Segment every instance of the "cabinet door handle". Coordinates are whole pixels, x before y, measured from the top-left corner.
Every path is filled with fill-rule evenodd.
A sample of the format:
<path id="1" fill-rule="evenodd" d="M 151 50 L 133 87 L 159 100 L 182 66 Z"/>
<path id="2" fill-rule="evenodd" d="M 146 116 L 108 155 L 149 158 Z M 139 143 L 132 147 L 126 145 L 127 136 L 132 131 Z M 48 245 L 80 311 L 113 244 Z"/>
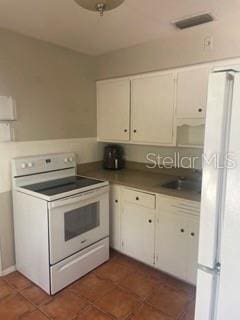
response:
<path id="1" fill-rule="evenodd" d="M 202 108 L 199 108 L 198 111 L 199 112 L 201 113 L 203 111 Z"/>
<path id="2" fill-rule="evenodd" d="M 152 220 L 150 219 L 147 221 L 150 223 L 152 223 Z"/>
<path id="3" fill-rule="evenodd" d="M 183 229 L 184 228 L 180 229 L 181 233 L 184 233 L 186 231 Z"/>
<path id="4" fill-rule="evenodd" d="M 135 129 L 132 131 L 135 133 L 138 131 Z"/>
<path id="5" fill-rule="evenodd" d="M 190 234 L 193 238 L 195 235 L 195 233 L 193 232 Z"/>
<path id="6" fill-rule="evenodd" d="M 126 129 L 124 129 L 124 132 L 127 133 L 129 131 Z"/>
<path id="7" fill-rule="evenodd" d="M 115 203 L 118 203 L 118 200 L 115 200 Z"/>
<path id="8" fill-rule="evenodd" d="M 139 199 L 139 197 L 136 197 L 137 202 Z"/>

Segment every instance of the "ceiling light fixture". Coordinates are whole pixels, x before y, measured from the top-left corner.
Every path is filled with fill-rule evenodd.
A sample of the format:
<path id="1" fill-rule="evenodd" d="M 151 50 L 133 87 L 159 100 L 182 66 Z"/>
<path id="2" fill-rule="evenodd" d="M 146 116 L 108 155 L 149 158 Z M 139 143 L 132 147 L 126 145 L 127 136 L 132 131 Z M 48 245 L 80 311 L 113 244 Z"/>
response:
<path id="1" fill-rule="evenodd" d="M 92 11 L 99 12 L 102 17 L 104 13 L 106 11 L 112 10 L 116 8 L 121 5 L 124 1 L 125 0 L 75 0 L 76 3 L 82 7 L 88 10 Z"/>

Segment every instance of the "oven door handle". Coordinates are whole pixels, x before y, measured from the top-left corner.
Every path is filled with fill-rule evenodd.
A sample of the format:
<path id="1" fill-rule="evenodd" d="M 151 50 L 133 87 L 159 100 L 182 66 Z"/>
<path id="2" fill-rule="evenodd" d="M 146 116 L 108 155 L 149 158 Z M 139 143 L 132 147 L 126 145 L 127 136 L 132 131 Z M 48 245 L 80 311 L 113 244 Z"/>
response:
<path id="1" fill-rule="evenodd" d="M 92 190 L 87 192 L 81 193 L 71 197 L 69 197 L 51 202 L 48 204 L 48 208 L 51 209 L 52 209 L 73 204 L 78 203 L 81 201 L 84 201 L 93 198 L 93 199 L 104 194 L 109 192 L 109 186 L 105 186 L 107 187 L 100 187 L 102 188 Z"/>

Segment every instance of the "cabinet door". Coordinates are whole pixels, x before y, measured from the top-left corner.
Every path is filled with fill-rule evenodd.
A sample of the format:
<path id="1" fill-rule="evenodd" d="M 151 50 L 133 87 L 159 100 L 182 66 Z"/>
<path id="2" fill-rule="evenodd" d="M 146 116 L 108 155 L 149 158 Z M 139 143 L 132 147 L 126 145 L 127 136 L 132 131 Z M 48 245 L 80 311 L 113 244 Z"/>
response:
<path id="1" fill-rule="evenodd" d="M 114 249 L 118 250 L 119 251 L 121 250 L 120 241 L 120 187 L 118 186 L 111 186 L 110 191 L 110 246 Z"/>
<path id="2" fill-rule="evenodd" d="M 173 144 L 173 134 L 174 112 L 174 99 L 175 83 L 173 74 L 163 74 L 165 75 L 151 76 L 132 80 L 132 128 L 131 139 L 133 142 L 169 145 Z"/>
<path id="3" fill-rule="evenodd" d="M 204 118 L 206 112 L 207 98 L 208 86 L 209 68 L 204 67 L 206 68 L 202 68 L 184 71 L 178 73 L 177 86 L 177 118 Z"/>
<path id="4" fill-rule="evenodd" d="M 196 284 L 197 276 L 198 256 L 199 228 L 199 218 L 197 217 L 189 217 L 188 220 L 188 259 L 187 272 L 187 276 L 186 281 L 192 283 L 192 284 Z"/>
<path id="5" fill-rule="evenodd" d="M 187 242 L 186 237 L 188 225 L 185 216 L 180 214 L 175 214 L 168 212 L 160 212 L 157 217 L 156 232 L 156 265 L 159 269 L 175 276 L 184 280 L 186 279 L 187 265 Z"/>
<path id="6" fill-rule="evenodd" d="M 130 80 L 113 80 L 115 81 L 103 82 L 97 82 L 97 113 L 98 135 L 98 140 L 128 141 L 129 139 L 130 96 Z"/>
<path id="7" fill-rule="evenodd" d="M 151 209 L 146 208 L 133 204 L 129 202 L 123 202 L 121 210 L 121 228 L 122 250 L 125 254 L 130 256 L 136 259 L 148 264 L 153 265 L 154 259 L 154 239 L 155 211 Z"/>

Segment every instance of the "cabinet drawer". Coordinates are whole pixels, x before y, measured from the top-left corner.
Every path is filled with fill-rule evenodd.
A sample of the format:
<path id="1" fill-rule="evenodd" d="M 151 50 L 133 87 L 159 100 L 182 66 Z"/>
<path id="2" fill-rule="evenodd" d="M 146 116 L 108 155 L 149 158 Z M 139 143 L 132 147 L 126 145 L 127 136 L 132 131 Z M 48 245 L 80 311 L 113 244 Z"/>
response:
<path id="1" fill-rule="evenodd" d="M 161 210 L 167 211 L 173 213 L 178 213 L 189 214 L 199 216 L 200 212 L 200 202 L 181 199 L 171 198 L 159 196 L 157 201 L 157 205 L 161 213 Z"/>
<path id="2" fill-rule="evenodd" d="M 154 209 L 155 209 L 156 205 L 156 197 L 155 195 L 139 191 L 128 189 L 127 190 L 126 188 L 122 190 L 122 199 L 123 201 L 127 201 L 147 208 Z"/>

